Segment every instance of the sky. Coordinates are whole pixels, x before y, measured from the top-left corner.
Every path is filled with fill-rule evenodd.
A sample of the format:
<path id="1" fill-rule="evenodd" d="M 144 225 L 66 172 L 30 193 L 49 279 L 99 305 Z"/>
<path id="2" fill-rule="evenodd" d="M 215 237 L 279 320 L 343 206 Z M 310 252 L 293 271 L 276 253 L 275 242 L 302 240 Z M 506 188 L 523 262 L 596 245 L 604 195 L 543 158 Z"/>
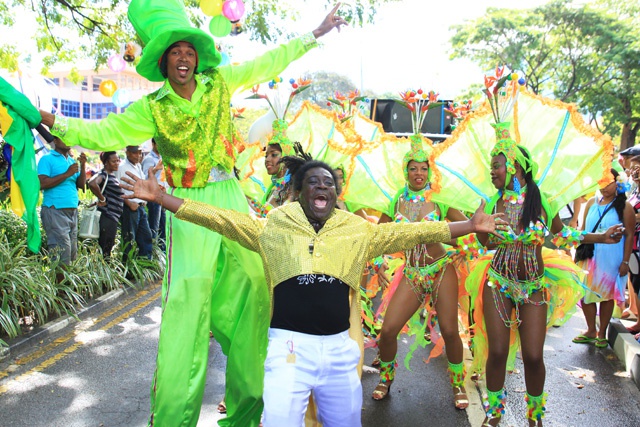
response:
<path id="1" fill-rule="evenodd" d="M 359 89 L 372 90 L 379 94 L 421 88 L 438 92 L 442 99 L 453 99 L 472 84 L 482 82 L 483 74 L 491 70 L 481 70 L 470 61 L 462 59 L 450 60 L 449 40 L 452 35 L 450 27 L 482 16 L 488 7 L 509 8 L 531 8 L 545 3 L 549 0 L 523 0 L 516 2 L 505 0 L 457 0 L 453 2 L 444 0 L 405 0 L 379 6 L 374 24 L 367 24 L 363 27 L 346 27 L 339 33 L 334 31 L 320 39 L 322 46 L 313 50 L 291 65 L 281 76 L 286 80 L 302 76 L 310 72 L 324 70 L 344 75 L 350 78 Z M 243 62 L 270 48 L 257 42 L 251 42 L 246 34 L 234 37 L 228 36 L 217 41 L 230 48 L 232 62 Z M 33 18 L 26 14 L 18 16 L 18 24 L 10 34 L 3 34 L 3 38 L 12 39 L 24 51 L 32 52 L 34 71 L 39 69 L 35 45 L 30 39 L 34 27 Z M 289 30 L 302 34 L 316 28 L 328 11 L 324 5 L 324 1 L 316 0 L 307 2 L 299 20 L 291 23 Z M 67 64 L 58 64 L 55 69 L 72 68 Z M 350 8 L 350 0 L 346 0 L 341 8 Z M 81 65 L 89 69 L 94 66 L 88 61 Z"/>
<path id="2" fill-rule="evenodd" d="M 348 76 L 359 89 L 370 89 L 380 94 L 386 92 L 396 92 L 419 87 L 438 92 L 443 99 L 451 99 L 462 92 L 473 83 L 481 83 L 484 72 L 468 60 L 450 60 L 450 27 L 484 15 L 488 7 L 509 8 L 531 8 L 544 4 L 548 0 L 523 0 L 516 2 L 505 0 L 457 0 L 453 2 L 444 0 L 405 0 L 385 5 L 379 8 L 374 24 L 368 24 L 361 28 L 344 28 L 339 34 L 335 31 L 319 39 L 323 46 L 310 52 L 290 66 L 282 75 L 287 79 L 311 71 L 331 71 Z M 255 56 L 256 49 L 250 48 L 246 38 L 228 37 L 221 41 L 233 46 L 232 61 L 241 61 Z M 318 8 L 303 16 L 302 22 L 292 23 L 292 29 L 301 33 L 314 29 L 329 10 Z M 259 46 L 257 50 L 265 50 L 265 46 Z"/>

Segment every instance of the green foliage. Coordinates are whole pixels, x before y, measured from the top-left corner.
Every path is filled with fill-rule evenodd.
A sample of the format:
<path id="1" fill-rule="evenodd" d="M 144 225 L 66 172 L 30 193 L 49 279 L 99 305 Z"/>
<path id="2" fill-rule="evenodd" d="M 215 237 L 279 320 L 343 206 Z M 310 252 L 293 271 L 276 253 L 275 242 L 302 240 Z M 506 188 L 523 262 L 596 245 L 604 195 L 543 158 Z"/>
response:
<path id="1" fill-rule="evenodd" d="M 84 301 L 77 289 L 82 287 L 81 284 L 64 281 L 60 284 L 56 284 L 55 272 L 58 265 L 50 262 L 45 256 L 31 254 L 25 243 L 10 245 L 6 237 L 0 235 L 0 334 L 16 337 L 20 332 L 22 323 L 42 324 L 53 315 L 60 315 L 64 313 L 73 315 L 75 311 L 75 305 Z M 0 344 L 5 343 L 0 339 Z"/>
<path id="2" fill-rule="evenodd" d="M 621 147 L 634 145 L 635 137 L 640 128 L 640 64 L 637 60 L 640 54 L 640 12 L 621 0 L 602 0 L 592 3 L 576 2 L 569 0 L 556 0 L 535 9 L 518 10 L 512 9 L 489 9 L 484 16 L 453 28 L 456 32 L 451 41 L 453 48 L 452 57 L 469 58 L 487 70 L 503 64 L 524 73 L 528 88 L 537 93 L 580 105 L 582 111 L 597 123 L 603 123 L 604 131 L 613 135 L 621 134 Z"/>
<path id="3" fill-rule="evenodd" d="M 117 242 L 111 258 L 104 260 L 96 240 L 85 240 L 79 242 L 77 258 L 69 266 L 61 266 L 53 255 L 46 252 L 46 235 L 43 239 L 43 249 L 40 254 L 33 254 L 26 248 L 26 226 L 22 220 L 6 209 L 0 209 L 0 336 L 14 337 L 19 335 L 24 325 L 34 326 L 43 324 L 55 316 L 66 314 L 74 316 L 77 311 L 86 301 L 123 286 L 137 287 L 161 279 L 165 270 L 165 255 L 155 244 L 152 260 L 131 256 L 126 267 L 121 262 L 120 246 Z M 7 344 L 0 338 L 0 345 Z"/>
<path id="4" fill-rule="evenodd" d="M 26 235 L 27 227 L 25 222 L 11 211 L 0 209 L 0 236 L 4 237 L 12 247 L 20 245 L 24 241 L 26 240 Z"/>

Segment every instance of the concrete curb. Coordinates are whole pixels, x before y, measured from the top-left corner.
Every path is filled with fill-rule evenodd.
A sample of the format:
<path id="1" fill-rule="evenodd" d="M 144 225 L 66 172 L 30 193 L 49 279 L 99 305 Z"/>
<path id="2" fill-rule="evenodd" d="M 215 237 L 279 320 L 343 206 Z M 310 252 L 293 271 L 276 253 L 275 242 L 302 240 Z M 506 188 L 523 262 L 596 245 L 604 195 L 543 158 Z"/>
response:
<path id="1" fill-rule="evenodd" d="M 64 315 L 49 322 L 13 339 L 7 341 L 10 347 L 4 347 L 0 348 L 0 361 L 4 361 L 14 355 L 18 354 L 35 345 L 48 336 L 67 327 L 91 316 L 94 312 L 103 310 L 113 305 L 123 297 L 133 292 L 136 292 L 147 287 L 148 285 L 138 288 L 126 287 L 128 288 L 114 290 L 97 298 L 90 301 L 76 313 L 77 318 L 69 315 Z"/>
<path id="2" fill-rule="evenodd" d="M 616 355 L 624 364 L 636 385 L 640 390 L 640 343 L 637 342 L 632 334 L 628 332 L 625 326 L 617 319 L 612 319 L 608 329 L 608 340 Z"/>

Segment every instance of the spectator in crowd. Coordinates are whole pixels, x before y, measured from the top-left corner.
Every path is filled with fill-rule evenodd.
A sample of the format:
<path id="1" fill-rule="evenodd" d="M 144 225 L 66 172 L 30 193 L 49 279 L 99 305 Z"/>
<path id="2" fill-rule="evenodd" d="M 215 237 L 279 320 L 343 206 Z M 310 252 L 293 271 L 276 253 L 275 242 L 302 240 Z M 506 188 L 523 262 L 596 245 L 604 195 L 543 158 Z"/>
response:
<path id="1" fill-rule="evenodd" d="M 123 191 L 120 187 L 120 182 L 116 176 L 120 163 L 120 159 L 114 150 L 100 153 L 100 159 L 105 167 L 88 183 L 89 188 L 98 199 L 97 209 L 101 212 L 100 221 L 100 231 L 98 242 L 104 258 L 109 259 L 114 245 L 119 221 L 122 214 L 124 201 L 122 197 Z"/>
<path id="2" fill-rule="evenodd" d="M 76 258 L 77 250 L 78 205 L 79 201 L 77 189 L 85 187 L 86 179 L 86 157 L 83 152 L 79 157 L 79 163 L 70 156 L 70 148 L 60 138 L 55 137 L 53 141 L 54 150 L 42 157 L 39 162 L 37 168 L 40 186 L 43 191 L 43 199 L 41 211 L 42 224 L 47 235 L 47 246 L 49 251 L 56 251 L 54 256 L 59 257 L 61 263 L 67 265 Z"/>
<path id="3" fill-rule="evenodd" d="M 165 209 L 155 202 L 149 202 L 147 205 L 149 224 L 153 239 L 158 239 L 158 245 L 164 252 L 166 239 L 165 230 L 165 226 L 166 218 Z M 145 179 L 148 175 L 150 170 L 155 176 L 157 181 L 163 190 L 166 191 L 167 182 L 162 179 L 163 162 L 158 151 L 155 139 L 152 139 L 152 151 L 141 161 L 142 168 Z"/>
<path id="4" fill-rule="evenodd" d="M 147 203 L 140 199 L 135 198 L 124 200 L 123 210 L 121 218 L 121 235 L 123 247 L 123 263 L 126 263 L 130 254 L 132 241 L 137 242 L 138 256 L 150 258 L 152 251 L 152 236 L 147 213 L 145 209 Z M 115 177 L 119 180 L 129 172 L 138 177 L 145 178 L 140 164 L 141 150 L 139 146 L 127 146 L 125 151 L 126 155 L 125 161 L 120 164 Z M 124 195 L 129 193 L 125 190 Z"/>

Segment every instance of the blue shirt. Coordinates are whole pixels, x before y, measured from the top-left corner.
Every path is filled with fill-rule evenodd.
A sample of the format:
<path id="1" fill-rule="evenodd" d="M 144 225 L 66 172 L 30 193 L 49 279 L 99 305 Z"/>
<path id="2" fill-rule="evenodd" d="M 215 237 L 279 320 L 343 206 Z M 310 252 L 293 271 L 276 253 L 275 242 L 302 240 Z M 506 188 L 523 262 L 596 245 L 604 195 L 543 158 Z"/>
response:
<path id="1" fill-rule="evenodd" d="M 77 208 L 79 201 L 76 182 L 79 175 L 79 171 L 52 188 L 43 190 L 43 206 L 49 207 L 53 206 L 58 209 L 69 208 Z M 56 151 L 51 151 L 50 153 L 42 157 L 37 166 L 38 175 L 44 175 L 50 177 L 54 177 L 62 174 L 66 172 L 70 166 L 77 161 L 70 156 L 66 157 Z"/>

